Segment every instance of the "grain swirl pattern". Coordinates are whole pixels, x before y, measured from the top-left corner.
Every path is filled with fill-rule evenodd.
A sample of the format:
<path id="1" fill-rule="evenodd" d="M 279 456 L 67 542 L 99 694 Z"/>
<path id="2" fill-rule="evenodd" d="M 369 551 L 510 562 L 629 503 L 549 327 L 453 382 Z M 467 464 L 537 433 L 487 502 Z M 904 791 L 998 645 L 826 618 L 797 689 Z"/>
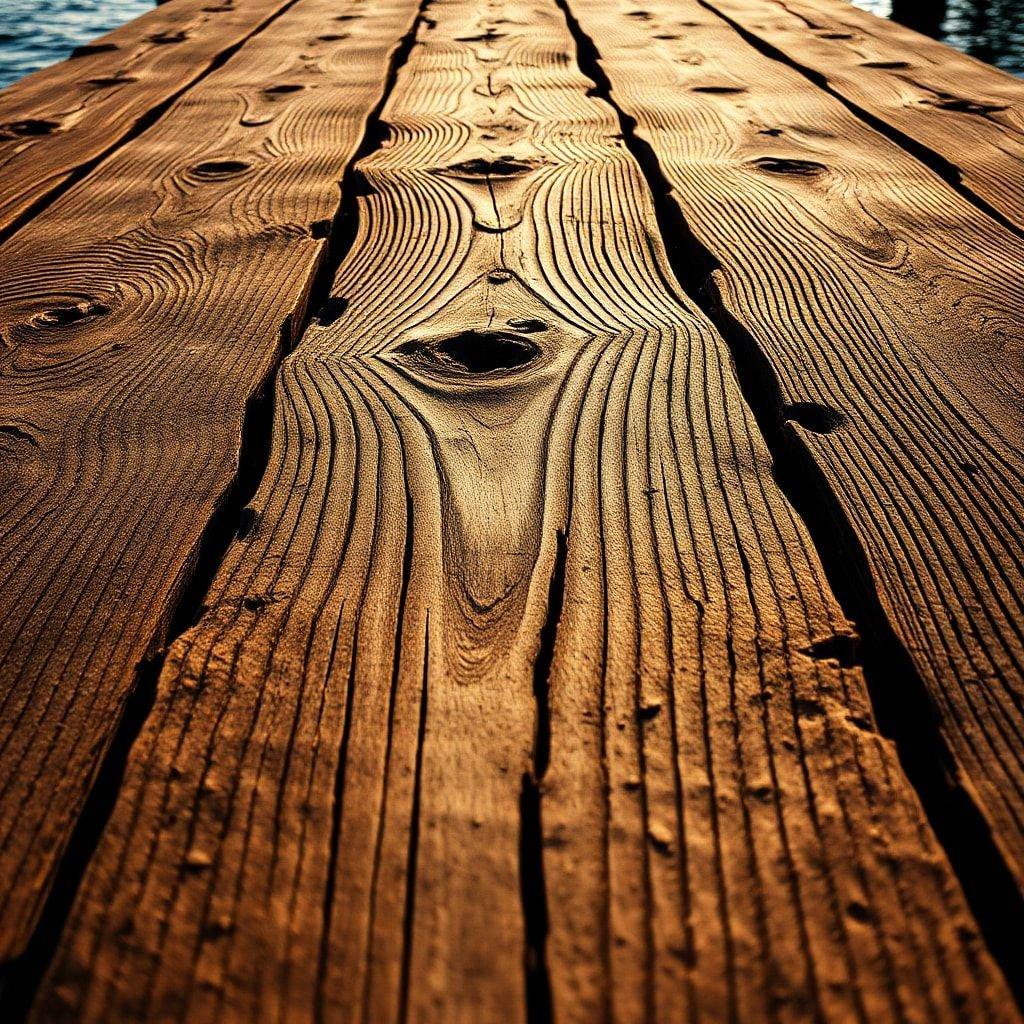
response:
<path id="1" fill-rule="evenodd" d="M 769 454 L 738 388 L 724 342 L 672 279 L 644 177 L 622 142 L 614 110 L 592 95 L 564 19 L 554 3 L 431 2 L 384 112 L 385 144 L 359 162 L 359 231 L 335 281 L 332 301 L 281 366 L 269 469 L 195 625 L 170 648 L 152 713 L 129 760 L 121 796 L 82 887 L 35 1011 L 35 1021 L 217 1020 L 503 1022 L 552 1013 L 560 1021 L 1016 1020 L 951 874 L 888 743 L 876 733 L 861 672 L 819 652 L 850 632 L 802 524 L 773 482 Z"/>
<path id="2" fill-rule="evenodd" d="M 194 568 L 199 542 L 236 478 L 245 409 L 259 392 L 300 324 L 338 202 L 338 181 L 358 144 L 365 119 L 380 93 L 390 53 L 412 16 L 408 2 L 351 8 L 341 29 L 330 0 L 305 0 L 179 101 L 155 127 L 130 143 L 0 248 L 0 467 L 4 494 L 0 535 L 0 958 L 21 951 L 141 664 L 162 646 L 171 613 Z"/>
<path id="3" fill-rule="evenodd" d="M 641 18 L 631 4 L 579 0 L 579 18 L 587 33 L 601 40 L 601 60 L 618 101 L 656 153 L 676 203 L 712 262 L 711 279 L 726 309 L 750 334 L 777 377 L 787 428 L 819 466 L 865 552 L 871 578 L 887 615 L 928 689 L 961 784 L 977 803 L 1018 882 L 1024 881 L 1024 717 L 1024 573 L 1024 464 L 1022 411 L 1024 315 L 1024 243 L 984 215 L 899 147 L 861 123 L 841 104 L 783 63 L 761 55 L 701 2 L 645 3 Z"/>
<path id="4" fill-rule="evenodd" d="M 71 59 L 40 70 L 0 92 L 0 239 L 8 235 L 74 179 L 130 137 L 243 42 L 291 4 L 285 0 L 175 0 L 78 49 Z"/>
<path id="5" fill-rule="evenodd" d="M 896 24 L 876 17 L 838 0 L 716 0 L 715 7 L 802 69 L 892 133 L 977 200 L 981 208 L 1003 218 L 1024 236 L 1024 81 Z"/>

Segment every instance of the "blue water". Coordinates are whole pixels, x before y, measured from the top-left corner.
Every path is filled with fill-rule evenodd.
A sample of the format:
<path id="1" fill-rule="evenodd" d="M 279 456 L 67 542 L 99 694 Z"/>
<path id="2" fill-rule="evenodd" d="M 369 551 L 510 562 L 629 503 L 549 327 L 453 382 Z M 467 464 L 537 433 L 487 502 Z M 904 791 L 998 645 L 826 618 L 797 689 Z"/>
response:
<path id="1" fill-rule="evenodd" d="M 152 8 L 155 0 L 0 0 L 0 88 L 39 68 L 66 58 L 75 47 L 109 31 Z"/>
<path id="2" fill-rule="evenodd" d="M 73 48 L 107 32 L 153 7 L 155 0 L 0 0 L 0 88 L 39 68 L 67 57 Z M 942 40 L 970 54 L 1014 74 L 1024 76 L 1024 0 L 855 0 L 858 6 Z"/>

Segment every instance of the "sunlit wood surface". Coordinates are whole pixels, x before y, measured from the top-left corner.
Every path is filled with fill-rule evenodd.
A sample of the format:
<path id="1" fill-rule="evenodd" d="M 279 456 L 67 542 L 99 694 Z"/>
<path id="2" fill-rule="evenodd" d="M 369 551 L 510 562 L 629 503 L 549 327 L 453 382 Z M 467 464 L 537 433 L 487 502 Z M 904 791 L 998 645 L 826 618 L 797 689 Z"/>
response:
<path id="1" fill-rule="evenodd" d="M 0 95 L 0 1021 L 49 1022 L 594 1022 L 1019 1022 L 1024 979 L 1024 83 L 835 0 L 175 0 Z"/>

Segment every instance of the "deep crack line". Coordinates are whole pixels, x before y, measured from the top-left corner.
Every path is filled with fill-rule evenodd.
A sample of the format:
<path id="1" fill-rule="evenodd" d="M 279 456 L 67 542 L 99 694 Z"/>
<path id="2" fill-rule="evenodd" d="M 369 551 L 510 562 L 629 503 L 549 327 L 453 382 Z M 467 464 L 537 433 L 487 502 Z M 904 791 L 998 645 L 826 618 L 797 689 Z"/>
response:
<path id="1" fill-rule="evenodd" d="M 378 101 L 366 118 L 362 141 L 344 168 L 337 210 L 326 233 L 327 242 L 310 274 L 309 285 L 297 306 L 282 322 L 266 375 L 245 404 L 235 475 L 222 495 L 184 568 L 177 592 L 169 596 L 163 634 L 152 637 L 151 654 L 140 666 L 110 747 L 104 755 L 68 843 L 54 873 L 50 891 L 24 952 L 0 972 L 0 1021 L 18 1024 L 26 1019 L 67 924 L 77 894 L 113 811 L 132 750 L 154 706 L 157 683 L 170 645 L 201 619 L 204 599 L 234 539 L 252 530 L 252 511 L 247 507 L 261 484 L 270 461 L 276 383 L 284 360 L 292 352 L 315 316 L 331 311 L 336 301 L 328 294 L 336 273 L 354 243 L 358 226 L 358 190 L 354 176 L 357 163 L 381 145 L 387 134 L 380 115 L 415 42 L 417 31 L 431 0 L 422 0 L 409 29 L 394 46 Z M 192 85 L 224 64 L 242 45 L 300 1 L 291 0 L 240 42 L 222 53 Z M 152 119 L 136 129 L 133 138 L 152 125 L 181 93 L 163 105 Z M 80 172 L 84 177 L 108 152 Z"/>
<path id="2" fill-rule="evenodd" d="M 721 267 L 717 259 L 693 234 L 651 145 L 637 134 L 637 122 L 618 105 L 595 43 L 576 20 L 566 0 L 555 0 L 575 41 L 579 68 L 596 84 L 592 94 L 607 103 L 618 117 L 622 140 L 642 172 L 652 196 L 659 232 L 676 282 L 713 325 L 728 347 L 741 394 L 752 412 L 771 455 L 778 486 L 804 524 L 838 602 L 860 636 L 865 683 L 880 732 L 893 742 L 904 774 L 920 800 L 926 819 L 956 875 L 985 943 L 1020 1005 L 1024 1006 L 1024 972 L 1020 971 L 1019 936 L 1024 933 L 1024 899 L 983 815 L 958 778 L 957 766 L 942 732 L 931 698 L 914 662 L 885 614 L 860 540 L 812 454 L 786 422 L 786 409 L 774 367 L 749 330 L 725 307 L 713 275 Z M 705 0 L 697 0 L 710 11 L 717 14 Z"/>
<path id="3" fill-rule="evenodd" d="M 556 550 L 550 578 L 546 616 L 541 629 L 533 674 L 533 693 L 535 705 L 535 725 L 531 769 L 523 775 L 520 797 L 520 836 L 519 855 L 520 893 L 524 926 L 524 969 L 527 1024 L 549 1024 L 555 1018 L 546 948 L 549 925 L 549 912 L 544 868 L 542 807 L 544 778 L 550 763 L 551 734 L 550 681 L 558 630 L 564 606 L 567 541 L 565 533 L 560 529 L 556 535 Z"/>

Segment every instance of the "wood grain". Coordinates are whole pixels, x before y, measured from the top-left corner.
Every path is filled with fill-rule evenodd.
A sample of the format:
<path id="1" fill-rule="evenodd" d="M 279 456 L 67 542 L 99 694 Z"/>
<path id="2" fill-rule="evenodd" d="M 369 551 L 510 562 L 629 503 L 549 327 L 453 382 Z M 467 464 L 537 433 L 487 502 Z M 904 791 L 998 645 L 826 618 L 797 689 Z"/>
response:
<path id="1" fill-rule="evenodd" d="M 564 19 L 553 3 L 432 2 L 385 109 L 386 144 L 362 160 L 358 236 L 335 281 L 332 323 L 313 325 L 281 367 L 269 469 L 194 627 L 172 646 L 109 827 L 92 862 L 35 1011 L 34 1020 L 300 1020 L 474 1022 L 565 1021 L 1017 1019 L 889 744 L 875 732 L 861 672 L 825 655 L 849 633 L 803 526 L 773 482 L 769 455 L 738 389 L 724 342 L 673 281 L 642 172 L 623 145 L 614 110 L 591 94 Z"/>
<path id="2" fill-rule="evenodd" d="M 836 0 L 715 0 L 715 7 L 862 111 L 879 120 L 887 131 L 897 134 L 929 163 L 955 182 L 983 208 L 999 215 L 1024 235 L 1024 81 L 916 33 Z"/>
<path id="3" fill-rule="evenodd" d="M 173 4 L 157 9 L 78 49 L 72 58 L 41 70 L 0 92 L 0 238 L 4 238 L 78 176 L 134 134 L 240 44 L 290 4 L 282 0 L 177 0 Z"/>
<path id="4" fill-rule="evenodd" d="M 647 3 L 641 19 L 629 4 L 577 0 L 582 25 L 601 45 L 601 60 L 618 101 L 653 148 L 679 208 L 716 265 L 708 284 L 770 362 L 782 393 L 780 415 L 820 469 L 863 548 L 885 612 L 931 695 L 962 786 L 978 804 L 1018 882 L 1024 879 L 1024 771 L 1021 704 L 1024 657 L 1022 390 L 1024 244 L 985 216 L 900 148 L 860 122 L 843 106 L 783 63 L 761 55 L 700 2 Z"/>
<path id="5" fill-rule="evenodd" d="M 135 139 L 0 248 L 0 438 L 4 501 L 0 525 L 0 694 L 0 958 L 16 955 L 28 937 L 70 832 L 142 663 L 160 647 L 178 598 L 191 576 L 200 540 L 235 481 L 244 415 L 300 325 L 338 201 L 338 183 L 382 87 L 389 54 L 412 17 L 409 2 L 353 7 L 340 24 L 332 0 L 304 0 L 177 103 L 155 127 Z"/>

